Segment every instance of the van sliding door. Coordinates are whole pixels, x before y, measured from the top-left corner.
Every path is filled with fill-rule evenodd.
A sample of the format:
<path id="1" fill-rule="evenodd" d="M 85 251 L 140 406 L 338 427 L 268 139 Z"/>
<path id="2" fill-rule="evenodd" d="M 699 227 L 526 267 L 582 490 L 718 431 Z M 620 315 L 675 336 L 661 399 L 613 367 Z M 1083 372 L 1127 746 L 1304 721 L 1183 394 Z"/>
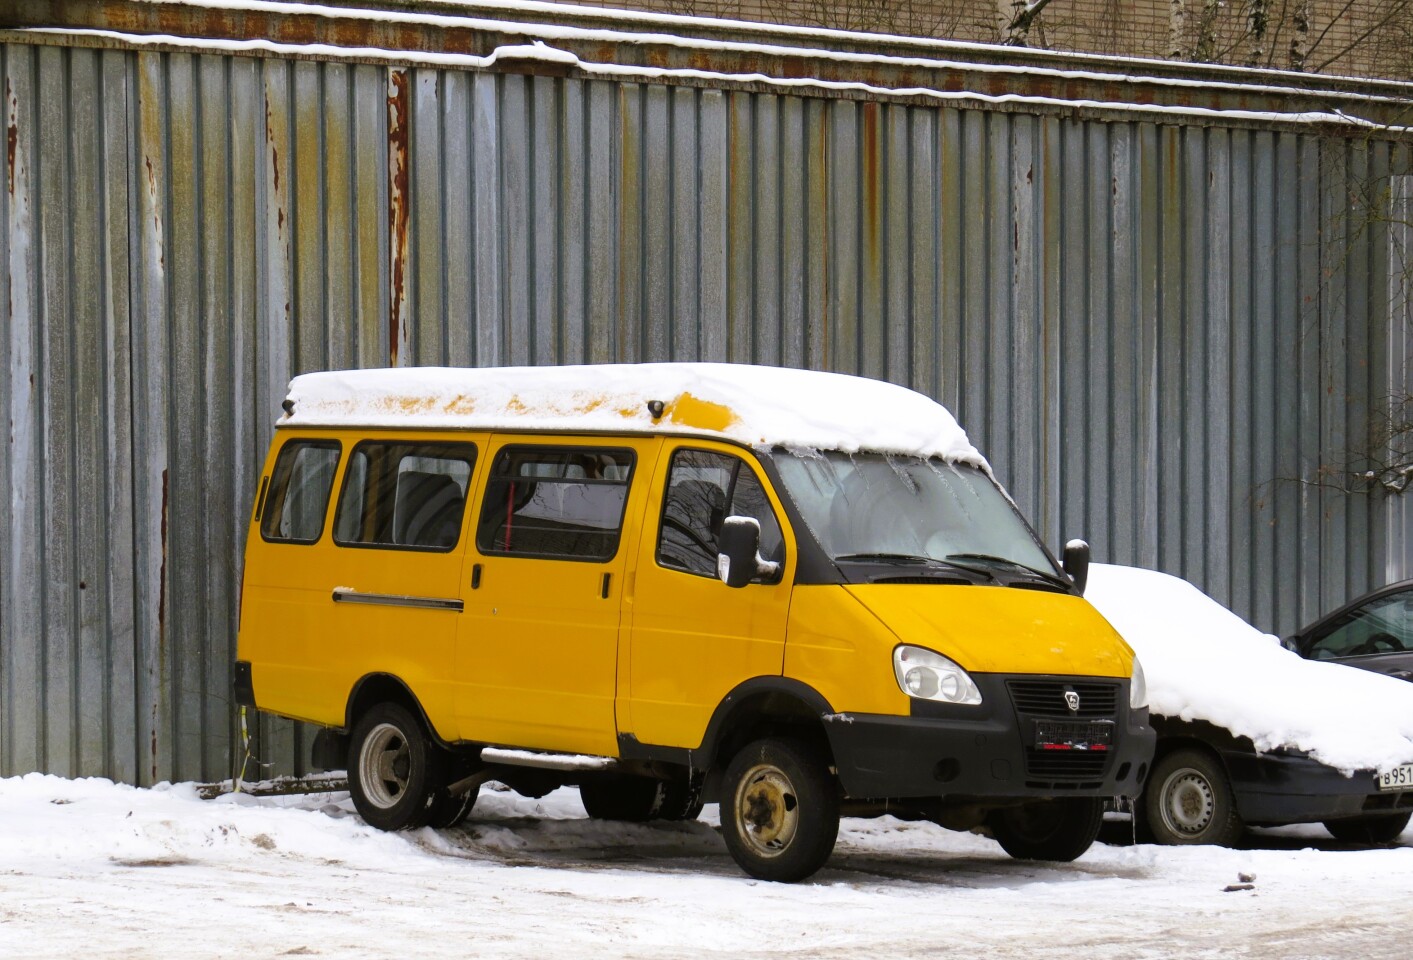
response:
<path id="1" fill-rule="evenodd" d="M 556 751 L 613 756 L 618 752 L 614 716 L 620 609 L 630 542 L 636 543 L 637 524 L 624 519 L 642 516 L 642 486 L 636 477 L 644 462 L 651 471 L 656 439 L 616 439 L 591 442 L 581 437 L 494 437 L 488 455 L 489 466 L 480 505 L 457 644 L 458 716 L 464 737 L 483 742 Z"/>

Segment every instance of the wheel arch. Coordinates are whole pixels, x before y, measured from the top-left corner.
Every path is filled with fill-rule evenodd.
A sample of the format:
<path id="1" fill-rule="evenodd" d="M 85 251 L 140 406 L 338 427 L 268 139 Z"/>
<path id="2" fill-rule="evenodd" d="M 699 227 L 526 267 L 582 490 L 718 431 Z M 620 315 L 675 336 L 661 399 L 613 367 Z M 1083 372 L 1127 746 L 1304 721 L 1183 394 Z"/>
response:
<path id="1" fill-rule="evenodd" d="M 344 733 L 351 732 L 359 717 L 369 709 L 380 702 L 396 702 L 412 712 L 421 724 L 426 735 L 443 747 L 448 746 L 440 738 L 417 697 L 402 679 L 390 673 L 378 672 L 365 675 L 354 684 L 346 703 Z"/>
<path id="2" fill-rule="evenodd" d="M 742 746 L 763 736 L 790 733 L 808 740 L 821 747 L 832 760 L 832 752 L 823 718 L 834 712 L 828 701 L 817 691 L 803 682 L 783 677 L 756 677 L 741 683 L 722 699 L 710 719 L 700 749 L 694 752 L 693 765 L 708 770 L 721 769 Z"/>
<path id="3" fill-rule="evenodd" d="M 1187 749 L 1197 750 L 1216 760 L 1230 780 L 1233 774 L 1228 754 L 1254 753 L 1254 747 L 1248 739 L 1236 736 L 1226 729 L 1205 721 L 1185 721 L 1162 716 L 1154 716 L 1152 724 L 1158 736 L 1153 757 L 1149 767 L 1150 774 L 1144 785 L 1145 791 L 1153 782 L 1151 772 L 1165 757 L 1178 750 Z"/>

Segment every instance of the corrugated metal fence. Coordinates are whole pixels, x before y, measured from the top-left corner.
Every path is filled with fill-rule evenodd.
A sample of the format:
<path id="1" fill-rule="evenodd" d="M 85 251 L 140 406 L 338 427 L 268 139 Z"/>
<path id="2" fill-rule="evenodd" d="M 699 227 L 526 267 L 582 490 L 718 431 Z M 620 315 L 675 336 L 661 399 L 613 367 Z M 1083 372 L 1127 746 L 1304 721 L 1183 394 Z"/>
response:
<path id="1" fill-rule="evenodd" d="M 137 781 L 228 776 L 235 732 L 229 692 L 243 533 L 259 465 L 288 377 L 304 370 L 390 364 L 488 364 L 710 359 L 807 366 L 884 377 L 935 395 L 954 411 L 1050 544 L 1086 535 L 1099 559 L 1154 566 L 1189 577 L 1266 629 L 1289 630 L 1324 607 L 1404 570 L 1403 521 L 1380 500 L 1301 484 L 1368 434 L 1371 409 L 1405 368 L 1393 313 L 1388 178 L 1410 169 L 1406 144 L 1245 125 L 1103 121 L 884 101 L 574 78 L 238 56 L 90 49 L 51 42 L 0 46 L 8 143 L 0 210 L 0 419 L 9 426 L 0 461 L 0 672 L 0 775 L 35 770 Z M 300 732 L 266 720 L 257 739 L 259 757 L 288 772 L 303 763 Z"/>

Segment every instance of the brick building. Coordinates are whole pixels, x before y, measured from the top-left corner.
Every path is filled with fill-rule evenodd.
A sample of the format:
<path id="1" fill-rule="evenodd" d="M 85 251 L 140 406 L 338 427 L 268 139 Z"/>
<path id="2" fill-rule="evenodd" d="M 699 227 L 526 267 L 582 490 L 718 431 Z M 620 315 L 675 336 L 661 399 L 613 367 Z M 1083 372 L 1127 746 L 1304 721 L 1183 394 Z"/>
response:
<path id="1" fill-rule="evenodd" d="M 1413 76 L 1413 0 L 1052 0 L 1035 21 L 1025 39 L 1030 46 L 1078 52 L 1184 60 L 1406 80 Z M 1003 41 L 1019 0 L 783 0 L 577 0 L 588 5 L 983 42 Z"/>

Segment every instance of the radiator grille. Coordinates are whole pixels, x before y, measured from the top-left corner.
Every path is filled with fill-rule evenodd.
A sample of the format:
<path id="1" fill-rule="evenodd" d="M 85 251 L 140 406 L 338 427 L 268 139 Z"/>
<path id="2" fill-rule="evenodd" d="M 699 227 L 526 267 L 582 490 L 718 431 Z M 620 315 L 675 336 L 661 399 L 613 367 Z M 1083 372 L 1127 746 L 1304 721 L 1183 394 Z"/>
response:
<path id="1" fill-rule="evenodd" d="M 1108 771 L 1113 750 L 1037 750 L 1029 740 L 1033 735 L 1034 721 L 1043 719 L 1108 720 L 1117 722 L 1121 684 L 1117 682 L 1058 678 L 1034 679 L 1016 679 L 1005 681 L 1018 719 L 1029 745 L 1024 756 L 1026 782 L 1034 787 L 1082 789 L 1097 786 Z M 1066 702 L 1065 691 L 1072 691 L 1079 696 L 1079 710 L 1071 712 Z"/>
<path id="2" fill-rule="evenodd" d="M 1118 683 L 1091 681 L 1069 681 L 1057 679 L 1033 680 L 1012 679 L 1006 682 L 1017 714 L 1034 717 L 1095 719 L 1116 718 L 1119 688 Z M 1066 704 L 1064 692 L 1068 689 L 1073 690 L 1080 698 L 1079 712 L 1071 713 Z"/>

